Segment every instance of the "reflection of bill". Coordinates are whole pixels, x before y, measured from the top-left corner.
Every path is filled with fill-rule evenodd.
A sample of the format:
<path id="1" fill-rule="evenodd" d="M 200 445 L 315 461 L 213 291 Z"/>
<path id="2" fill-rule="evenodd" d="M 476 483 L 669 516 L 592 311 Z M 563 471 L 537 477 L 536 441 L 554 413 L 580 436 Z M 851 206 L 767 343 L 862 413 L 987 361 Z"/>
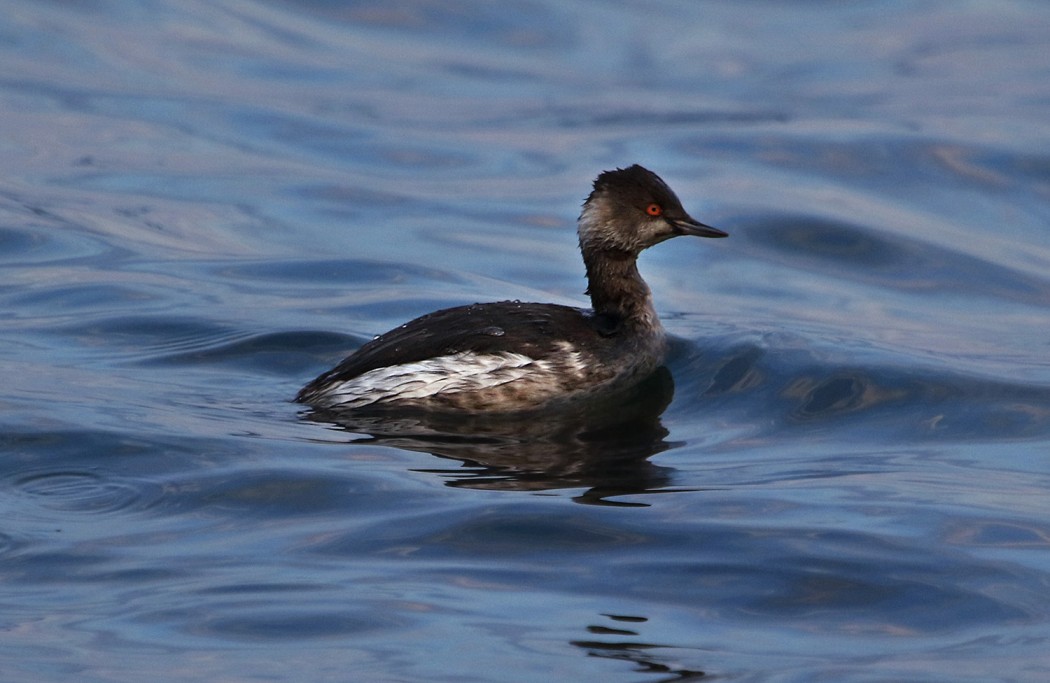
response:
<path id="1" fill-rule="evenodd" d="M 639 667 L 638 671 L 653 674 L 668 674 L 657 683 L 683 683 L 691 681 L 699 681 L 706 678 L 705 672 L 684 667 L 680 664 L 682 647 L 678 646 L 664 645 L 636 640 L 641 635 L 637 629 L 649 621 L 647 617 L 628 615 L 602 614 L 602 623 L 589 625 L 587 629 L 590 636 L 587 640 L 574 640 L 569 643 L 586 651 L 589 656 L 632 662 Z M 669 652 L 671 663 L 665 663 L 660 656 L 662 650 Z"/>

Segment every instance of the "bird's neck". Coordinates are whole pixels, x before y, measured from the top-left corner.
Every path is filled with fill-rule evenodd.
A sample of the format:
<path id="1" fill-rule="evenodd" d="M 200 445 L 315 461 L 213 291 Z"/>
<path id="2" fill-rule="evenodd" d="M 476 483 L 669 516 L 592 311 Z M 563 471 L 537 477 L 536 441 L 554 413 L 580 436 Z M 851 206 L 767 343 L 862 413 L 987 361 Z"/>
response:
<path id="1" fill-rule="evenodd" d="M 583 253 L 588 283 L 588 292 L 594 310 L 597 314 L 614 316 L 632 329 L 648 333 L 659 333 L 662 329 L 654 308 L 650 290 L 637 270 L 637 254 L 607 248 L 589 249 L 585 246 Z"/>

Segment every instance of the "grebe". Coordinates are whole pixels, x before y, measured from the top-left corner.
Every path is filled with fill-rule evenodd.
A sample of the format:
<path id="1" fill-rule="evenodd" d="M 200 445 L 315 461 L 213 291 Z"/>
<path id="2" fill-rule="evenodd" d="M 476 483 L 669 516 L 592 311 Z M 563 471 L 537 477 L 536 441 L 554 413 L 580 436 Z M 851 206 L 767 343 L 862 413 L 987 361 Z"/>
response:
<path id="1" fill-rule="evenodd" d="M 727 237 L 727 233 L 694 220 L 684 209 L 676 195 L 660 177 L 640 165 L 603 172 L 595 180 L 578 219 L 579 246 L 585 263 L 591 311 L 561 305 L 510 301 L 476 304 L 445 309 L 419 317 L 370 341 L 333 368 L 302 387 L 295 400 L 318 408 L 339 410 L 382 409 L 477 413 L 517 413 L 552 407 L 625 388 L 642 381 L 663 364 L 667 346 L 664 331 L 654 309 L 650 291 L 637 270 L 637 259 L 642 250 L 676 236 Z"/>

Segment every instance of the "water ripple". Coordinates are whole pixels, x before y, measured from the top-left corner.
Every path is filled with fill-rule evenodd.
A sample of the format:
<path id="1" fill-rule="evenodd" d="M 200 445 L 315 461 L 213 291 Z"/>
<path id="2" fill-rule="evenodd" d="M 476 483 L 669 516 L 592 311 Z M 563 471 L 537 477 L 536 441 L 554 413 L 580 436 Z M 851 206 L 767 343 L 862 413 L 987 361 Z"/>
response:
<path id="1" fill-rule="evenodd" d="M 986 439 L 1041 439 L 1050 433 L 1050 386 L 971 376 L 935 367 L 923 368 L 912 361 L 898 365 L 885 357 L 865 364 L 860 352 L 836 354 L 817 349 L 805 349 L 772 338 L 761 343 L 725 339 L 707 341 L 703 347 L 679 343 L 670 366 L 679 380 L 671 413 L 718 410 L 746 412 L 756 428 L 769 433 L 789 428 L 808 430 L 838 428 L 848 431 L 852 440 L 866 435 L 879 440 L 892 434 L 896 440 L 908 441 Z"/>
<path id="2" fill-rule="evenodd" d="M 402 620 L 374 609 L 353 611 L 337 607 L 319 607 L 314 610 L 277 609 L 252 605 L 224 605 L 220 603 L 209 605 L 213 613 L 198 620 L 191 620 L 186 631 L 195 635 L 237 640 L 286 642 L 290 638 L 294 640 L 358 636 L 380 630 L 409 626 Z"/>
<path id="3" fill-rule="evenodd" d="M 8 485 L 20 494 L 29 497 L 41 508 L 54 511 L 79 512 L 100 515 L 124 513 L 131 510 L 143 510 L 156 503 L 162 495 L 162 486 L 140 479 L 133 480 L 97 470 L 69 469 L 35 469 L 6 476 Z"/>
<path id="4" fill-rule="evenodd" d="M 59 215 L 59 209 L 46 208 L 28 203 L 18 197 L 6 196 L 0 191 L 0 266 L 18 269 L 75 262 L 97 258 L 116 249 L 100 237 L 92 234 L 86 226 Z"/>
<path id="5" fill-rule="evenodd" d="M 1044 304 L 1050 300 L 1050 280 L 1034 276 L 973 256 L 898 235 L 891 238 L 865 226 L 811 216 L 780 215 L 744 222 L 738 231 L 763 251 L 769 250 L 776 260 L 797 269 L 864 283 L 889 290 L 949 294 L 953 296 L 985 297 L 1030 304 Z M 959 273 L 966 273 L 968 277 L 961 279 Z"/>

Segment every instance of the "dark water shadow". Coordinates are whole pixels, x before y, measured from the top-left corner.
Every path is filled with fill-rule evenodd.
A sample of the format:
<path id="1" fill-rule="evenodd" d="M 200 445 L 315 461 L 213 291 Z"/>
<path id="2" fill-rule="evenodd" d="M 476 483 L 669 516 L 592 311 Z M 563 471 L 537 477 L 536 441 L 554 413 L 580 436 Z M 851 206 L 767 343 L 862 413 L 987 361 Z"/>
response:
<path id="1" fill-rule="evenodd" d="M 597 401 L 563 406 L 558 409 L 515 416 L 444 415 L 423 413 L 311 410 L 303 413 L 303 419 L 326 423 L 363 437 L 352 442 L 357 445 L 380 445 L 433 454 L 438 457 L 459 462 L 460 467 L 422 469 L 446 478 L 448 486 L 492 490 L 540 491 L 569 488 L 588 488 L 576 502 L 611 505 L 645 505 L 608 500 L 615 496 L 647 492 L 669 485 L 672 469 L 651 464 L 649 458 L 671 447 L 660 417 L 673 398 L 674 386 L 670 371 L 662 367 L 644 382 L 623 392 Z"/>
<path id="2" fill-rule="evenodd" d="M 676 646 L 658 644 L 635 640 L 642 635 L 638 629 L 649 619 L 643 616 L 603 614 L 603 617 L 612 621 L 615 625 L 609 625 L 605 623 L 588 625 L 587 629 L 589 636 L 586 640 L 572 640 L 569 644 L 586 652 L 586 656 L 634 663 L 638 673 L 664 676 L 651 683 L 681 683 L 695 681 L 709 677 L 705 672 L 688 668 L 676 662 L 665 662 L 658 652 L 665 650 L 675 651 Z"/>

